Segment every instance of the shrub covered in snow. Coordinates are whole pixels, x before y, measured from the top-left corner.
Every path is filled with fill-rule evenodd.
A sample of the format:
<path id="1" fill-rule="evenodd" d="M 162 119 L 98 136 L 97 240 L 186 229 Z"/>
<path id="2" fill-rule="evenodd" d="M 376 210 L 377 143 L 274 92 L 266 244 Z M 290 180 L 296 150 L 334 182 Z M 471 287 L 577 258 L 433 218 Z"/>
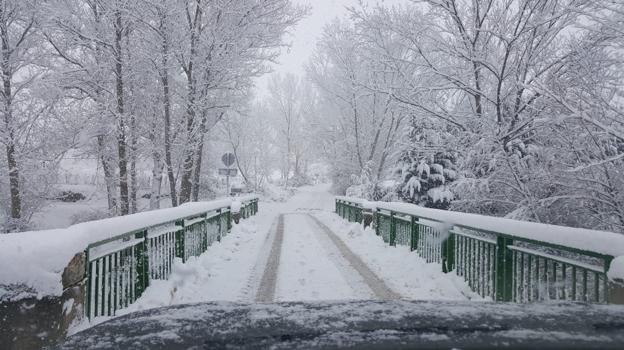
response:
<path id="1" fill-rule="evenodd" d="M 352 176 L 351 181 L 354 184 L 345 189 L 346 196 L 351 197 L 363 198 L 374 201 L 390 201 L 397 200 L 396 195 L 396 191 L 398 184 L 393 179 L 383 180 L 377 180 L 372 174 L 371 163 L 368 163 L 359 176 Z"/>
<path id="2" fill-rule="evenodd" d="M 86 199 L 85 195 L 79 192 L 69 191 L 63 191 L 57 195 L 55 199 L 59 200 L 63 202 L 74 202 L 81 201 Z"/>
<path id="3" fill-rule="evenodd" d="M 398 196 L 403 201 L 431 208 L 442 209 L 448 209 L 455 196 L 448 185 L 459 177 L 456 168 L 457 154 L 442 147 L 444 142 L 437 137 L 432 137 L 428 130 L 418 124 L 418 120 L 413 120 L 410 128 L 405 137 L 405 146 L 399 153 L 399 158 L 397 169 L 401 183 L 397 189 Z"/>

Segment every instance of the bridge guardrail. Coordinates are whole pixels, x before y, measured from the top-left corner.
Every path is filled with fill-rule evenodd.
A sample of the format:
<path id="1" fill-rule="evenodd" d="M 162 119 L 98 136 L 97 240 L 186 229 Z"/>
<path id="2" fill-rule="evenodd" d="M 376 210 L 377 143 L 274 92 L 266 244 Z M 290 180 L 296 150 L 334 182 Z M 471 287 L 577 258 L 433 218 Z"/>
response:
<path id="1" fill-rule="evenodd" d="M 127 307 L 139 298 L 152 280 L 167 279 L 170 275 L 174 259 L 179 257 L 185 263 L 190 257 L 202 255 L 214 241 L 220 241 L 231 229 L 232 209 L 230 204 L 225 204 L 220 208 L 180 218 L 119 235 L 108 239 L 90 244 L 85 251 L 87 263 L 86 270 L 86 295 L 85 314 L 88 319 L 101 316 L 112 316 L 119 310 Z M 258 213 L 258 197 L 251 196 L 239 199 L 241 217 L 247 218 Z"/>
<path id="2" fill-rule="evenodd" d="M 440 263 L 444 273 L 455 273 L 464 278 L 473 291 L 484 297 L 499 301 L 525 302 L 551 300 L 583 301 L 597 303 L 621 303 L 622 286 L 609 280 L 608 274 L 613 258 L 624 254 L 624 235 L 613 233 L 526 222 L 425 208 L 403 203 L 368 202 L 360 199 L 344 197 L 336 197 L 336 214 L 352 222 L 360 222 L 362 208 L 370 207 L 374 214 L 375 233 L 391 246 L 406 245 L 429 263 Z"/>

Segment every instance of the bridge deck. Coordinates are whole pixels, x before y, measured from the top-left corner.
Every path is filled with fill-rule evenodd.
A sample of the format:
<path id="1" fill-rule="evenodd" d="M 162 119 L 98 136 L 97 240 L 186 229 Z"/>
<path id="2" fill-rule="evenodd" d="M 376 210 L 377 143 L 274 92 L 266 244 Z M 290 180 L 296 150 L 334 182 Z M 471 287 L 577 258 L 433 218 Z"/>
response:
<path id="1" fill-rule="evenodd" d="M 220 243 L 209 247 L 206 253 L 174 268 L 171 278 L 165 281 L 156 281 L 137 302 L 121 314 L 152 307 L 192 302 L 221 301 L 255 302 L 286 301 L 399 299 L 424 300 L 464 300 L 477 297 L 457 276 L 443 274 L 435 264 L 428 264 L 404 247 L 389 248 L 371 231 L 363 231 L 361 227 L 346 222 L 333 213 L 333 198 L 325 185 L 306 187 L 286 202 L 280 203 L 263 202 L 259 214 L 234 227 L 231 234 Z"/>

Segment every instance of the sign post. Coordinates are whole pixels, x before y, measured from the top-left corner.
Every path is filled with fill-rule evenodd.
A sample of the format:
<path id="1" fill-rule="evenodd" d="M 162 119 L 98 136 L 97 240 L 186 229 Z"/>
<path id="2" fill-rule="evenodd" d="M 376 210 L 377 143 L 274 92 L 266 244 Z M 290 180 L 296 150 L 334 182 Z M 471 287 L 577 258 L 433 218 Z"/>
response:
<path id="1" fill-rule="evenodd" d="M 230 153 L 223 154 L 221 159 L 226 168 L 219 169 L 219 175 L 226 175 L 226 195 L 229 196 L 230 194 L 230 176 L 237 176 L 237 169 L 229 168 L 234 164 L 235 160 L 234 154 Z"/>

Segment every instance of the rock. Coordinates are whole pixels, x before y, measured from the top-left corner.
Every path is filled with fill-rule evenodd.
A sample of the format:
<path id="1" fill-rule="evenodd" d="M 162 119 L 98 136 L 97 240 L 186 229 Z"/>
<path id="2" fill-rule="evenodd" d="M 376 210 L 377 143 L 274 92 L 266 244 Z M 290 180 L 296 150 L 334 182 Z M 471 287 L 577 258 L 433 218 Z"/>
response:
<path id="1" fill-rule="evenodd" d="M 624 304 L 624 280 L 620 279 L 616 279 L 609 281 L 609 289 L 608 302 L 611 304 Z"/>
<path id="2" fill-rule="evenodd" d="M 62 280 L 63 290 L 79 284 L 82 282 L 85 276 L 86 268 L 86 256 L 84 252 L 82 252 L 75 255 L 71 260 L 64 270 L 62 274 Z"/>
<path id="3" fill-rule="evenodd" d="M 81 322 L 84 318 L 85 314 L 84 308 L 85 308 L 85 284 L 80 284 L 64 290 L 62 297 L 62 303 L 63 301 L 61 328 L 66 331 L 74 324 Z"/>

